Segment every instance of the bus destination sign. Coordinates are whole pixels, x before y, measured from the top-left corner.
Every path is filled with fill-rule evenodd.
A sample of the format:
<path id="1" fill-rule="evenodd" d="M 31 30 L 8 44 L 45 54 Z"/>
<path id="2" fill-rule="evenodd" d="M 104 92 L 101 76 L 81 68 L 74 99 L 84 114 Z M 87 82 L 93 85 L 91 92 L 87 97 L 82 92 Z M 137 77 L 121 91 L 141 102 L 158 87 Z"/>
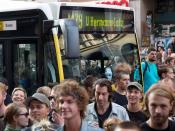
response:
<path id="1" fill-rule="evenodd" d="M 64 18 L 75 19 L 78 24 L 79 30 L 85 32 L 97 31 L 98 32 L 134 32 L 134 15 L 133 11 L 124 10 L 114 9 L 95 8 L 91 7 L 73 7 L 63 6 L 62 8 L 61 6 L 61 11 L 60 18 Z"/>

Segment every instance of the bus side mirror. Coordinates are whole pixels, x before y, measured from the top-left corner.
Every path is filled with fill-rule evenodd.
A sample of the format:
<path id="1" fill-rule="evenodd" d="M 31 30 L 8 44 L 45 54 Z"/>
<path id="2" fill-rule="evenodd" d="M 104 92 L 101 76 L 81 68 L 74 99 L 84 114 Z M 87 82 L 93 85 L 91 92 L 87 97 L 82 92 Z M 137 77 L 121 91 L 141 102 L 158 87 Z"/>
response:
<path id="1" fill-rule="evenodd" d="M 64 39 L 65 53 L 65 57 L 67 58 L 76 59 L 74 58 L 79 58 L 80 56 L 80 49 L 79 36 L 79 32 L 78 27 L 75 20 L 67 19 L 60 19 L 59 22 L 59 24 L 61 28 L 61 30 L 63 34 Z"/>
<path id="2" fill-rule="evenodd" d="M 80 47 L 79 36 L 79 32 L 78 27 L 75 20 L 69 19 L 61 19 L 57 20 L 45 20 L 43 24 L 43 33 L 45 34 L 49 32 L 52 28 L 58 27 L 60 28 L 57 28 L 62 30 L 57 32 L 62 32 L 63 36 L 64 47 L 65 53 L 65 57 L 69 59 L 75 59 L 80 57 Z"/>

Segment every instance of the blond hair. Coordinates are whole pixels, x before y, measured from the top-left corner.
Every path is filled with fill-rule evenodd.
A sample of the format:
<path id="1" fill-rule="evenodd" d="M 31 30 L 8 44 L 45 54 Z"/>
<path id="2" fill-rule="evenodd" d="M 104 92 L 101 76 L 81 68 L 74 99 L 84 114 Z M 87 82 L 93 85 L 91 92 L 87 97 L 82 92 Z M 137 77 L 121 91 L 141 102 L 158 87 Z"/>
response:
<path id="1" fill-rule="evenodd" d="M 39 87 L 36 92 L 37 93 L 41 93 L 47 96 L 48 97 L 49 96 L 51 92 L 51 88 L 47 86 L 41 86 L 43 87 Z"/>
<path id="2" fill-rule="evenodd" d="M 146 92 L 144 100 L 145 102 L 145 109 L 148 114 L 149 112 L 148 113 L 148 108 L 149 98 L 150 94 L 155 94 L 153 95 L 164 97 L 170 100 L 170 104 L 173 104 L 174 102 L 174 98 L 172 92 L 171 94 L 171 90 L 168 89 L 170 88 L 166 85 L 161 83 L 157 83 L 157 84 L 152 85 L 148 91 Z"/>
<path id="3" fill-rule="evenodd" d="M 126 63 L 118 63 L 115 67 L 114 72 L 116 73 L 125 72 L 129 74 L 131 74 L 131 70 L 132 70 L 130 65 Z"/>
<path id="4" fill-rule="evenodd" d="M 12 98 L 14 94 L 16 91 L 22 91 L 24 94 L 24 98 L 27 99 L 27 93 L 25 89 L 21 87 L 17 87 L 13 89 L 12 94 Z"/>
<path id="5" fill-rule="evenodd" d="M 0 92 L 5 93 L 7 91 L 8 87 L 8 86 L 1 82 L 0 83 Z"/>
<path id="6" fill-rule="evenodd" d="M 123 121 L 117 118 L 111 117 L 107 119 L 106 119 L 103 124 L 103 129 L 104 127 L 105 131 L 114 131 L 114 130 L 117 126 L 118 124 L 122 122 Z"/>

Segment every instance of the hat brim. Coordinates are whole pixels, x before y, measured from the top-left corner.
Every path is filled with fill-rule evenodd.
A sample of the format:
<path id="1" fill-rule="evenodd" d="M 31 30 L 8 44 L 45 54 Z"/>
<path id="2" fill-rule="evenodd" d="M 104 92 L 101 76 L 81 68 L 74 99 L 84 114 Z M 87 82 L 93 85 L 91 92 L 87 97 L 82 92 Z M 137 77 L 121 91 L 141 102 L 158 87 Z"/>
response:
<path id="1" fill-rule="evenodd" d="M 141 91 L 143 90 L 138 87 L 134 85 L 130 85 L 126 88 L 129 90 L 132 89 L 136 89 L 140 91 Z"/>
<path id="2" fill-rule="evenodd" d="M 27 98 L 26 102 L 26 106 L 29 107 L 32 101 L 35 100 L 40 102 L 41 103 L 46 104 L 44 103 L 38 99 L 34 97 L 30 96 L 32 97 Z"/>

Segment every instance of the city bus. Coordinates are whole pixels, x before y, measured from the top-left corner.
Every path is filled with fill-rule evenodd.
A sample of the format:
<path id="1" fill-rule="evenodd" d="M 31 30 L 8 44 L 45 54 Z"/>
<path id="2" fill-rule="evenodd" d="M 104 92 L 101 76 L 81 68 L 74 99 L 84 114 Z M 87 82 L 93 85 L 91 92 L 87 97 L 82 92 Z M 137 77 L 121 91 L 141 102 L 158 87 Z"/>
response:
<path id="1" fill-rule="evenodd" d="M 60 52 L 60 48 L 58 42 L 57 32 L 64 34 L 64 42 L 62 42 L 66 47 L 64 53 L 64 57 L 71 59 L 75 58 L 79 58 L 80 54 L 79 43 L 79 35 L 78 28 L 75 21 L 66 19 L 59 20 L 57 19 L 54 20 L 52 12 L 49 5 L 45 3 L 26 2 L 18 1 L 8 1 L 2 2 L 1 0 L 0 5 L 0 77 L 4 77 L 8 80 L 9 86 L 9 92 L 13 91 L 13 88 L 17 86 L 21 86 L 25 88 L 28 94 L 30 95 L 40 86 L 47 85 L 50 83 L 54 83 L 59 81 L 59 77 L 63 81 L 63 73 L 61 56 Z"/>
<path id="2" fill-rule="evenodd" d="M 27 91 L 30 96 L 38 87 L 50 84 L 59 83 L 61 80 L 70 78 L 78 80 L 80 83 L 88 75 L 93 75 L 98 78 L 105 77 L 111 80 L 114 74 L 113 70 L 116 64 L 121 62 L 125 62 L 131 65 L 133 71 L 136 66 L 140 65 L 139 50 L 134 20 L 134 11 L 132 8 L 113 5 L 106 5 L 91 3 L 92 4 L 84 3 L 58 2 L 45 3 L 14 1 L 6 2 L 0 2 L 0 77 L 4 77 L 8 79 L 10 92 L 15 86 L 19 85 L 23 86 Z"/>
<path id="3" fill-rule="evenodd" d="M 133 82 L 134 78 L 134 72 L 136 67 L 139 72 L 139 76 L 141 76 L 139 80 L 142 84 L 142 78 L 140 62 L 139 49 L 139 45 L 137 40 L 137 36 L 136 32 L 135 23 L 134 9 L 133 8 L 114 5 L 97 4 L 92 2 L 80 3 L 61 3 L 51 4 L 53 12 L 55 12 L 55 16 L 60 19 L 67 18 L 76 20 L 79 29 L 80 37 L 79 36 L 80 42 L 80 57 L 77 61 L 69 59 L 62 59 L 63 64 L 66 69 L 63 71 L 67 71 L 70 73 L 64 73 L 66 78 L 72 77 L 77 78 L 81 81 L 88 75 L 92 75 L 98 77 L 104 77 L 112 80 L 115 73 L 114 70 L 115 66 L 119 63 L 123 63 L 124 62 L 129 64 L 132 68 L 131 79 Z"/>

